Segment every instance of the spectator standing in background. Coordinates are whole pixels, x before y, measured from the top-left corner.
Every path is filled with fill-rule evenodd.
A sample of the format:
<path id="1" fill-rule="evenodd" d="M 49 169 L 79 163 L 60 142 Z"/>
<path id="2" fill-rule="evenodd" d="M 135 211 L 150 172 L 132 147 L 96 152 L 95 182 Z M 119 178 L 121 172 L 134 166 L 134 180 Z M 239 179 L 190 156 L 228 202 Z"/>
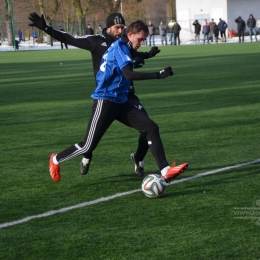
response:
<path id="1" fill-rule="evenodd" d="M 226 22 L 220 18 L 219 19 L 218 27 L 221 35 L 221 40 L 222 42 L 226 42 L 226 30 L 228 26 Z"/>
<path id="2" fill-rule="evenodd" d="M 242 38 L 242 42 L 244 42 L 244 32 L 246 28 L 246 26 L 245 22 L 241 17 L 240 15 L 237 19 L 235 19 L 236 24 L 237 22 L 237 28 L 239 39 L 239 44 L 241 41 L 241 36 Z"/>
<path id="3" fill-rule="evenodd" d="M 63 32 L 64 32 L 64 29 L 60 26 L 59 25 L 59 30 Z M 68 49 L 67 43 L 64 43 L 66 49 Z M 61 42 L 60 41 L 61 45 L 61 49 L 63 49 L 63 43 Z"/>
<path id="4" fill-rule="evenodd" d="M 161 38 L 161 44 L 164 45 L 164 41 L 166 46 L 167 46 L 167 28 L 165 24 L 164 26 L 164 24 L 161 20 L 159 27 L 159 31 Z"/>
<path id="5" fill-rule="evenodd" d="M 22 32 L 19 28 L 18 33 L 18 42 L 19 44 L 22 40 Z"/>
<path id="6" fill-rule="evenodd" d="M 33 40 L 33 45 L 35 45 L 36 41 L 38 46 L 38 35 L 36 30 L 34 29 L 32 30 Z"/>
<path id="7" fill-rule="evenodd" d="M 214 19 L 211 19 L 211 22 L 209 23 L 210 27 L 210 38 L 212 43 L 213 41 L 214 37 L 215 39 L 215 33 L 214 35 L 215 28 L 217 25 L 214 21 Z"/>
<path id="8" fill-rule="evenodd" d="M 256 21 L 252 14 L 250 14 L 249 19 L 247 21 L 247 25 L 249 29 L 250 39 L 252 43 L 252 34 L 256 35 L 255 36 L 255 40 L 258 41 L 256 34 L 256 30 L 255 29 L 256 25 Z"/>
<path id="9" fill-rule="evenodd" d="M 199 44 L 200 42 L 200 38 L 201 24 L 197 21 L 199 20 L 195 20 L 193 24 L 194 26 L 194 40 L 196 44 L 196 40 Z"/>
<path id="10" fill-rule="evenodd" d="M 98 35 L 102 35 L 102 31 L 103 29 L 101 25 L 99 25 L 97 32 Z"/>
<path id="11" fill-rule="evenodd" d="M 203 43 L 205 44 L 206 38 L 207 40 L 208 45 L 209 43 L 209 38 L 210 30 L 210 26 L 207 21 L 207 19 L 205 19 L 204 24 L 202 26 L 202 32 L 204 35 Z"/>
<path id="12" fill-rule="evenodd" d="M 178 45 L 180 45 L 180 35 L 181 27 L 177 21 L 176 21 L 172 28 L 172 30 L 174 34 L 174 44 L 175 46 L 177 41 L 178 41 Z"/>
<path id="13" fill-rule="evenodd" d="M 218 25 L 216 25 L 214 30 L 215 42 L 216 43 L 218 43 L 219 35 L 219 30 Z"/>
<path id="14" fill-rule="evenodd" d="M 149 46 L 151 46 L 152 43 L 154 47 L 155 46 L 155 42 L 154 38 L 155 28 L 151 21 L 149 21 L 148 26 L 148 32 L 149 30 L 148 35 Z"/>
<path id="15" fill-rule="evenodd" d="M 86 35 L 94 35 L 94 32 L 90 25 L 91 24 L 88 24 L 86 30 Z"/>
<path id="16" fill-rule="evenodd" d="M 173 27 L 175 23 L 173 20 L 170 20 L 169 24 L 168 22 L 168 34 L 169 44 L 172 45 L 174 44 L 174 34 L 172 30 L 172 26 Z"/>

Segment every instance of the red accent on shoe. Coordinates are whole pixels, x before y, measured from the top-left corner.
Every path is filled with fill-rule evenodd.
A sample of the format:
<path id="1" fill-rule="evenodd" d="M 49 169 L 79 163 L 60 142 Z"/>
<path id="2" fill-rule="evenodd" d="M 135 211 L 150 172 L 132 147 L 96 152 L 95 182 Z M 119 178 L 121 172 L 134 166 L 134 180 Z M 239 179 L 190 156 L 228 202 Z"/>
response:
<path id="1" fill-rule="evenodd" d="M 57 155 L 53 153 L 53 154 L 50 155 L 49 160 L 49 170 L 51 178 L 56 182 L 60 181 L 60 166 L 53 163 L 53 157 Z"/>
<path id="2" fill-rule="evenodd" d="M 188 163 L 186 162 L 180 165 L 176 166 L 175 167 L 175 163 L 173 163 L 171 167 L 168 170 L 165 176 L 162 176 L 167 183 L 170 183 L 172 181 L 178 176 L 184 172 L 188 167 Z"/>

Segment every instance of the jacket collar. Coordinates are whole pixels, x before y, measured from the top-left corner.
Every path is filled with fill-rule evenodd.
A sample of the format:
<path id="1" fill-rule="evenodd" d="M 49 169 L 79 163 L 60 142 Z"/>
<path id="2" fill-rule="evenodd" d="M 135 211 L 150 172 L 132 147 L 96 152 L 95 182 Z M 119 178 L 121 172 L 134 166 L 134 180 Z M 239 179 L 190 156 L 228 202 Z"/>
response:
<path id="1" fill-rule="evenodd" d="M 104 30 L 103 32 L 103 36 L 107 39 L 106 40 L 109 44 L 109 46 L 116 40 L 113 38 Z"/>

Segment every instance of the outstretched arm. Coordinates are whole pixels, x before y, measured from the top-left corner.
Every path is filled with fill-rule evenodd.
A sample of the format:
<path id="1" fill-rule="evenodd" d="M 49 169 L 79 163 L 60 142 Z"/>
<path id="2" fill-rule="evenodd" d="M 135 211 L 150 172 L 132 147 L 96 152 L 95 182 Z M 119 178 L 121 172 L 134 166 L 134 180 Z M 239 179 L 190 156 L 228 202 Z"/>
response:
<path id="1" fill-rule="evenodd" d="M 79 48 L 84 49 L 91 51 L 95 46 L 96 42 L 94 38 L 90 38 L 95 36 L 90 36 L 86 38 L 75 38 L 69 34 L 65 32 L 58 30 L 54 29 L 54 28 L 47 25 L 43 15 L 40 16 L 34 12 L 30 14 L 28 18 L 31 22 L 29 25 L 37 28 L 45 32 L 54 38 L 59 41 Z"/>

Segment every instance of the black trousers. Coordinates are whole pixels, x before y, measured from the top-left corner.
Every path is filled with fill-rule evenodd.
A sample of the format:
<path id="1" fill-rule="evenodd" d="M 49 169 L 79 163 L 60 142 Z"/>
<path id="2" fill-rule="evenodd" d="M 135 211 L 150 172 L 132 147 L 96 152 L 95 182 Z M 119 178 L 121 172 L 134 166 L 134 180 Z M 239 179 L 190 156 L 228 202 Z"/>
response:
<path id="1" fill-rule="evenodd" d="M 180 40 L 179 33 L 174 33 L 174 43 L 175 41 L 174 45 L 178 44 L 177 43 L 177 41 L 179 46 L 180 44 Z"/>
<path id="2" fill-rule="evenodd" d="M 149 147 L 146 136 L 146 133 L 140 133 L 138 141 L 138 148 L 137 146 L 135 157 L 137 161 L 143 161 L 148 151 Z M 148 116 L 148 115 L 145 109 L 139 99 L 135 94 L 129 94 L 128 97 L 129 102 L 131 102 L 134 106 L 142 111 Z"/>
<path id="3" fill-rule="evenodd" d="M 68 49 L 67 43 L 62 43 L 61 41 L 61 49 L 63 49 L 63 44 L 64 44 L 66 49 Z"/>
<path id="4" fill-rule="evenodd" d="M 226 38 L 226 32 L 224 31 L 220 31 L 221 37 L 222 39 L 222 37 Z"/>
<path id="5" fill-rule="evenodd" d="M 127 126 L 134 128 L 141 133 L 145 134 L 150 150 L 157 163 L 159 170 L 161 170 L 169 165 L 166 159 L 162 142 L 160 137 L 158 125 L 149 118 L 146 113 L 134 106 L 130 101 L 120 104 L 115 103 L 105 100 L 94 100 L 93 102 L 92 111 L 84 140 L 71 146 L 60 153 L 57 154 L 57 161 L 61 163 L 81 155 L 83 154 L 88 158 L 92 158 L 92 153 L 97 146 L 102 137 L 111 124 L 116 120 Z"/>
<path id="6" fill-rule="evenodd" d="M 241 42 L 241 35 L 242 37 L 242 42 L 244 42 L 244 30 L 238 30 L 239 42 Z"/>

